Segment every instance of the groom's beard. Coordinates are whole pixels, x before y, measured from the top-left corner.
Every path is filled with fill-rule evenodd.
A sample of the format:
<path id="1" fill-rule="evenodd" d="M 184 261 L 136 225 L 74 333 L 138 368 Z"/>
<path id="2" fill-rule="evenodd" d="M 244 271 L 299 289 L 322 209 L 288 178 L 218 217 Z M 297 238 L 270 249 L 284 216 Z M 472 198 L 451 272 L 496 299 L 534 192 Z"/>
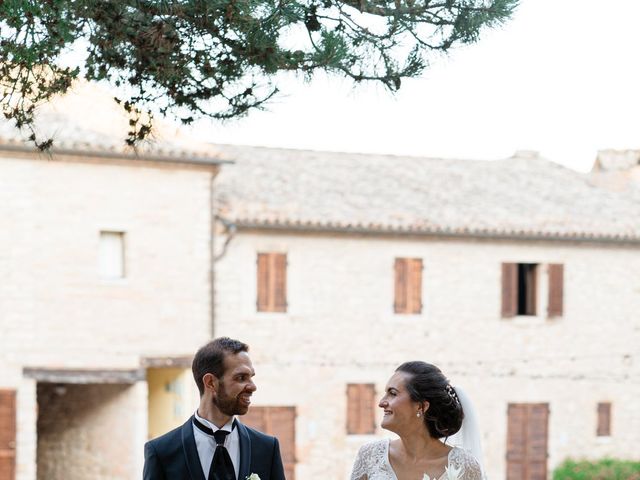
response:
<path id="1" fill-rule="evenodd" d="M 241 394 L 246 394 L 246 392 L 242 391 L 235 397 L 228 395 L 222 383 L 219 386 L 217 397 L 212 400 L 214 405 L 219 409 L 219 411 L 228 416 L 239 415 L 245 415 L 248 411 L 248 407 L 241 402 L 239 398 Z"/>

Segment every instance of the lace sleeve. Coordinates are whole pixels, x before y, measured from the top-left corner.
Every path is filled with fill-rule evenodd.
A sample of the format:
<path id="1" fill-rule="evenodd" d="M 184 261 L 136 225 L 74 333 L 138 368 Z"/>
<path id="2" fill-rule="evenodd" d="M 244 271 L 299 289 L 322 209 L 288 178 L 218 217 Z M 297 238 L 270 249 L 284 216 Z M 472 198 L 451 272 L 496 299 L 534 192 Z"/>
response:
<path id="1" fill-rule="evenodd" d="M 353 465 L 350 480 L 368 480 L 367 469 L 367 463 L 368 454 L 367 456 L 368 445 L 363 445 L 359 450 Z"/>
<path id="2" fill-rule="evenodd" d="M 480 464 L 476 458 L 470 453 L 460 448 L 456 448 L 450 462 L 460 473 L 459 480 L 484 480 L 483 472 Z"/>

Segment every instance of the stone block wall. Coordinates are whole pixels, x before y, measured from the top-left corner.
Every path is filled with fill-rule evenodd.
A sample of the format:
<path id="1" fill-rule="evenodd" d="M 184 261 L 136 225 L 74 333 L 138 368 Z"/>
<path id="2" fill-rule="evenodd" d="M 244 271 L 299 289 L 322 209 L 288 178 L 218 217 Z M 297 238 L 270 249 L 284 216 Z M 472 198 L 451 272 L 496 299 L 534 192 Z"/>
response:
<path id="1" fill-rule="evenodd" d="M 100 480 L 135 478 L 139 461 L 141 437 L 136 434 L 137 417 L 147 413 L 138 405 L 134 386 L 121 384 L 87 385 L 61 384 L 39 384 L 38 389 L 38 401 L 39 413 L 37 427 L 38 434 L 37 449 L 37 480 L 78 480 L 90 478 Z"/>
<path id="2" fill-rule="evenodd" d="M 4 279 L 0 294 L 0 388 L 17 390 L 17 479 L 36 480 L 37 410 L 36 380 L 23 377 L 23 368 L 56 369 L 137 369 L 143 357 L 170 357 L 190 355 L 211 335 L 211 181 L 215 168 L 138 161 L 55 156 L 50 158 L 0 152 L 0 276 Z M 100 277 L 98 267 L 100 231 L 124 232 L 125 278 L 109 280 Z M 135 428 L 143 432 L 137 458 L 125 460 L 126 468 L 142 469 L 142 443 L 146 438 L 147 406 L 136 409 Z M 113 419 L 104 423 L 120 421 L 119 402 L 100 414 Z"/>
<path id="3" fill-rule="evenodd" d="M 637 346 L 640 342 L 640 328 L 636 313 L 640 308 L 640 283 L 635 272 L 640 271 L 640 253 L 637 246 L 556 242 L 511 241 L 273 233 L 239 232 L 216 267 L 216 335 L 230 335 L 249 343 L 256 373 L 255 405 L 296 405 L 297 474 L 299 478 L 346 478 L 359 445 L 388 432 L 380 431 L 374 436 L 346 435 L 346 383 L 375 383 L 379 397 L 395 367 L 406 360 L 421 359 L 440 366 L 455 385 L 463 385 L 474 400 L 481 420 L 487 469 L 491 479 L 503 480 L 506 468 L 507 409 L 509 403 L 549 402 L 549 470 L 567 457 L 598 457 L 609 454 L 636 459 L 640 432 L 638 405 L 632 400 L 639 395 Z M 538 316 L 501 319 L 501 262 L 539 263 Z M 256 252 L 287 253 L 287 313 L 256 313 Z M 423 312 L 417 315 L 393 314 L 394 257 L 423 258 Z M 554 319 L 546 318 L 546 264 L 564 264 L 564 316 Z M 604 400 L 613 402 L 612 437 L 596 438 L 596 405 Z"/>

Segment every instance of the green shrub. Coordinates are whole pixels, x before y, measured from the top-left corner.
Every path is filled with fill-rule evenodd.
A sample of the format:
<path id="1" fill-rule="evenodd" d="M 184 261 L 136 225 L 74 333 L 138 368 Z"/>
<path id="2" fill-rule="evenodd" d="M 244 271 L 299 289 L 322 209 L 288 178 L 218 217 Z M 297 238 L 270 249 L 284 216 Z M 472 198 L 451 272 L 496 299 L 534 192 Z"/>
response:
<path id="1" fill-rule="evenodd" d="M 632 461 L 626 461 L 607 458 L 595 461 L 579 461 L 567 460 L 558 466 L 553 473 L 553 480 L 640 480 L 640 462 Z"/>

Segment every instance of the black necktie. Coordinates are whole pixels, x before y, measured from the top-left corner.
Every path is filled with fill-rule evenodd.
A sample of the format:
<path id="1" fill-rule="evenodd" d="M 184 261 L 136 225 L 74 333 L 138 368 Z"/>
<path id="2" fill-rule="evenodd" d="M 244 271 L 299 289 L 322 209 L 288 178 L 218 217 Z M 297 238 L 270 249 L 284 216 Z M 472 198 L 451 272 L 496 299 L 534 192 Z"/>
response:
<path id="1" fill-rule="evenodd" d="M 213 434 L 217 444 L 209 471 L 208 480 L 236 480 L 234 467 L 228 451 L 224 444 L 226 437 L 230 432 L 222 430 L 218 430 Z"/>
<path id="2" fill-rule="evenodd" d="M 210 428 L 199 421 L 193 416 L 193 424 L 200 430 L 210 436 L 214 436 L 217 445 L 214 453 L 207 480 L 236 480 L 235 470 L 228 451 L 224 444 L 226 437 L 230 432 L 223 430 L 218 430 L 215 432 Z M 232 421 L 232 430 L 236 428 L 237 420 Z"/>

